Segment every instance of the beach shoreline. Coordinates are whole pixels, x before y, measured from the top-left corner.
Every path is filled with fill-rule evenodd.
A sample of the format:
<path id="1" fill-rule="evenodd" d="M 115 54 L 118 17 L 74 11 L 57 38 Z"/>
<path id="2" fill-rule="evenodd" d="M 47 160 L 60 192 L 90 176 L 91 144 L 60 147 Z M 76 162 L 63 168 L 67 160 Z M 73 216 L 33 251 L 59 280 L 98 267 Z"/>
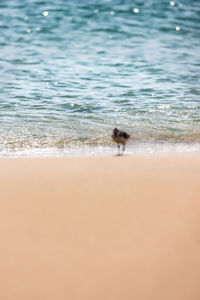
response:
<path id="1" fill-rule="evenodd" d="M 119 300 L 123 299 L 156 300 L 179 300 L 199 299 L 200 295 L 199 279 L 200 261 L 199 255 L 200 251 L 200 222 L 199 218 L 200 210 L 200 154 L 179 153 L 163 155 L 141 155 L 74 157 L 28 158 L 0 159 L 0 186 L 1 196 L 0 225 L 1 230 L 0 249 L 1 280 L 0 298 L 5 300 L 46 299 L 76 299 L 87 300 L 99 299 Z"/>
<path id="2" fill-rule="evenodd" d="M 87 157 L 98 156 L 96 157 L 112 156 L 118 153 L 116 145 L 114 143 L 110 145 L 83 145 L 85 144 L 75 146 L 69 145 L 65 147 L 52 147 L 36 148 L 32 147 L 28 148 L 16 148 L 12 149 L 6 148 L 0 150 L 0 159 L 13 158 L 41 158 L 50 157 L 48 158 L 58 157 L 62 158 L 69 157 Z M 152 155 L 188 155 L 195 155 L 200 153 L 200 143 L 198 142 L 194 143 L 178 142 L 177 143 L 173 142 L 151 141 L 153 142 L 145 141 L 134 141 L 126 145 L 125 155 L 139 156 Z"/>

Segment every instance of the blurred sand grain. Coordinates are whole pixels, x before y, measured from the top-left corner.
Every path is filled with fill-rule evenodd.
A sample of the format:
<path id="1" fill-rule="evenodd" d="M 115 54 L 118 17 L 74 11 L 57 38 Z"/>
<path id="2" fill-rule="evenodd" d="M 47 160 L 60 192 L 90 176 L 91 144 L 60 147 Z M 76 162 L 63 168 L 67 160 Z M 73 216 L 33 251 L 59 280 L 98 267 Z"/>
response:
<path id="1" fill-rule="evenodd" d="M 97 157 L 0 159 L 0 300 L 56 300 L 130 300 L 200 300 L 200 155 L 177 155 L 175 156 L 149 156 Z"/>

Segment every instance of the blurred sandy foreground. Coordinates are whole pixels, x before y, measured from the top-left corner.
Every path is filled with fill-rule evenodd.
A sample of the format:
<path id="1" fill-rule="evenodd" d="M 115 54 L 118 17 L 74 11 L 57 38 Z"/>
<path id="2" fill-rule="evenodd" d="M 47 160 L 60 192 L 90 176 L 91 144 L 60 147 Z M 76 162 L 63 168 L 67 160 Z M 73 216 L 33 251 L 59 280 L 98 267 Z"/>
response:
<path id="1" fill-rule="evenodd" d="M 200 154 L 195 155 L 100 157 L 42 158 L 0 159 L 0 299 L 5 300 L 127 300 L 200 300 Z"/>

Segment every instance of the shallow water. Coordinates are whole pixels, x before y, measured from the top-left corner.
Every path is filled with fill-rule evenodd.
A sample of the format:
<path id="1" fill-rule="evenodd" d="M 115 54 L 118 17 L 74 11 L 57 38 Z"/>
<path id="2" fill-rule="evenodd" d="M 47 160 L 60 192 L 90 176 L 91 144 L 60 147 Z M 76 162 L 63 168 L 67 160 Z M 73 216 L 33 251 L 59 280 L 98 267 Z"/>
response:
<path id="1" fill-rule="evenodd" d="M 200 6 L 199 0 L 171 1 L 158 1 L 154 0 L 140 1 L 120 0 L 104 1 L 71 1 L 59 0 L 49 1 L 1 0 L 0 5 L 0 91 L 0 156 L 15 153 L 63 153 L 69 150 L 78 154 L 80 149 L 99 149 L 111 146 L 110 134 L 114 126 L 128 131 L 132 138 L 130 144 L 146 145 L 146 143 L 171 145 L 184 144 L 190 150 L 199 149 L 200 137 Z"/>

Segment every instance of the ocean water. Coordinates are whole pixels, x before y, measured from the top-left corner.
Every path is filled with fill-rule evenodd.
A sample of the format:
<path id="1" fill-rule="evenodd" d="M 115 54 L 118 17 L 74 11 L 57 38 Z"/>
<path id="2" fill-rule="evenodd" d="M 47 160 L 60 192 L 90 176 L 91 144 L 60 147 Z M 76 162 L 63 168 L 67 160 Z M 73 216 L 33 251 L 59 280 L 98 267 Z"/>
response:
<path id="1" fill-rule="evenodd" d="M 126 130 L 131 136 L 128 152 L 141 151 L 153 152 L 162 149 L 169 149 L 177 151 L 200 151 L 200 0 L 171 1 L 143 0 L 134 1 L 128 0 L 84 0 L 80 1 L 56 0 L 0 0 L 0 156 L 27 155 L 31 154 L 46 155 L 76 154 L 83 150 L 89 153 L 113 152 L 113 146 L 110 136 L 113 128 L 117 127 Z"/>

